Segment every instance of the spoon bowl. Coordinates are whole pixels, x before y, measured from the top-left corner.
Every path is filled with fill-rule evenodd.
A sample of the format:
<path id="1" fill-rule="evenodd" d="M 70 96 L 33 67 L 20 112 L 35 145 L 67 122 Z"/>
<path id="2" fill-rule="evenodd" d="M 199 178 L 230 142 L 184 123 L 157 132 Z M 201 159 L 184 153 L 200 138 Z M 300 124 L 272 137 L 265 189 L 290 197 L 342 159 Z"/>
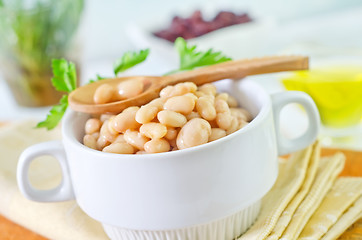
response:
<path id="1" fill-rule="evenodd" d="M 131 76 L 129 77 L 122 77 L 109 79 L 105 79 L 101 81 L 95 82 L 81 87 L 72 92 L 69 97 L 69 101 L 71 108 L 75 111 L 97 114 L 108 113 L 119 113 L 124 109 L 131 106 L 139 106 L 145 104 L 150 101 L 158 97 L 158 94 L 161 89 L 160 83 L 165 79 L 164 77 L 148 76 Z M 119 101 L 101 104 L 95 104 L 93 98 L 95 91 L 100 85 L 104 84 L 108 84 L 116 89 L 118 84 L 123 81 L 131 80 L 142 79 L 144 86 L 144 91 L 140 94 L 134 97 Z M 122 102 L 121 107 L 118 103 Z M 147 90 L 151 88 L 151 91 Z"/>
<path id="2" fill-rule="evenodd" d="M 309 68 L 308 57 L 302 56 L 275 56 L 268 57 L 230 61 L 213 65 L 171 75 L 158 77 L 154 76 L 135 76 L 106 79 L 80 87 L 70 93 L 68 100 L 71 108 L 76 111 L 95 114 L 110 113 L 118 113 L 130 106 L 141 106 L 158 97 L 161 89 L 169 85 L 173 85 L 182 82 L 189 81 L 199 85 L 229 78 L 238 80 L 247 76 L 252 75 L 284 71 L 305 70 Z M 93 98 L 96 89 L 101 85 L 106 83 L 116 88 L 120 82 L 132 79 L 142 79 L 144 86 L 144 91 L 140 94 L 134 97 L 123 100 L 100 104 L 95 104 Z"/>

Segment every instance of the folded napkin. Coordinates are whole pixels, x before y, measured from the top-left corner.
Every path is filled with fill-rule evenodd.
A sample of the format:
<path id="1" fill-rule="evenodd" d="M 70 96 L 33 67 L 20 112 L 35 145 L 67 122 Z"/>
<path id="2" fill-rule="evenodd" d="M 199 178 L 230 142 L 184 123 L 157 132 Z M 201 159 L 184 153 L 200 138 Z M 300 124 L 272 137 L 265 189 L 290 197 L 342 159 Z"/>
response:
<path id="1" fill-rule="evenodd" d="M 272 189 L 262 200 L 262 208 L 259 217 L 253 226 L 244 234 L 239 238 L 240 240 L 259 239 L 264 239 L 268 236 L 275 226 L 280 216 L 290 201 L 295 195 L 302 184 L 309 165 L 312 147 L 306 149 L 295 153 L 291 157 L 288 161 L 281 161 L 279 167 L 279 175 Z"/>
<path id="2" fill-rule="evenodd" d="M 362 218 L 362 197 L 360 197 L 338 220 L 328 231 L 321 239 L 322 240 L 332 240 L 337 239 L 337 237 L 341 235 L 351 224 Z"/>
<path id="3" fill-rule="evenodd" d="M 275 239 L 288 240 L 299 239 L 306 240 L 329 239 L 335 239 L 339 236 L 351 225 L 362 216 L 362 202 L 361 198 L 362 190 L 362 178 L 337 178 L 344 166 L 344 155 L 340 153 L 327 157 L 320 158 L 320 147 L 318 141 L 314 145 L 295 153 L 287 160 L 280 160 L 280 171 L 276 183 L 268 194 L 263 198 L 261 213 L 254 225 L 244 234 L 239 238 L 240 240 L 263 239 Z M 293 186 L 288 185 L 292 182 Z"/>
<path id="4" fill-rule="evenodd" d="M 298 207 L 283 234 L 280 239 L 287 240 L 292 239 L 296 239 L 299 235 L 313 213 L 317 208 L 320 204 L 326 194 L 339 174 L 343 169 L 344 163 L 344 159 L 343 155 L 336 154 L 335 156 L 321 159 L 321 163 L 317 172 L 315 180 L 309 192 L 302 202 Z"/>
<path id="5" fill-rule="evenodd" d="M 303 240 L 307 240 L 320 239 L 337 221 L 345 211 L 353 205 L 361 197 L 362 193 L 362 182 L 360 178 L 339 178 L 323 200 L 321 204 L 316 211 L 315 211 L 299 237 L 299 239 Z"/>
<path id="6" fill-rule="evenodd" d="M 1 154 L 0 161 L 0 214 L 15 222 L 44 236 L 51 239 L 85 239 L 90 240 L 109 239 L 104 232 L 101 224 L 86 215 L 78 206 L 75 201 L 62 202 L 58 203 L 39 203 L 28 200 L 19 192 L 16 181 L 16 167 L 19 156 L 24 149 L 29 146 L 40 142 L 59 139 L 61 138 L 60 129 L 56 129 L 52 131 L 48 131 L 41 129 L 33 129 L 37 122 L 31 121 L 25 121 L 12 124 L 8 124 L 0 128 L 0 150 Z M 53 158 L 47 157 L 43 157 L 34 160 L 30 167 L 29 178 L 33 185 L 41 189 L 45 189 L 56 186 L 61 179 L 61 174 L 59 165 Z"/>
<path id="7" fill-rule="evenodd" d="M 291 220 L 295 211 L 303 200 L 309 191 L 315 178 L 320 160 L 320 150 L 319 143 L 316 143 L 312 148 L 311 146 L 313 152 L 310 156 L 309 164 L 307 168 L 308 170 L 305 174 L 305 179 L 296 195 L 292 199 L 288 206 L 284 210 L 282 214 L 276 223 L 275 227 L 270 234 L 266 239 L 270 240 L 275 239 L 279 239 Z M 308 157 L 309 155 L 305 156 Z"/>

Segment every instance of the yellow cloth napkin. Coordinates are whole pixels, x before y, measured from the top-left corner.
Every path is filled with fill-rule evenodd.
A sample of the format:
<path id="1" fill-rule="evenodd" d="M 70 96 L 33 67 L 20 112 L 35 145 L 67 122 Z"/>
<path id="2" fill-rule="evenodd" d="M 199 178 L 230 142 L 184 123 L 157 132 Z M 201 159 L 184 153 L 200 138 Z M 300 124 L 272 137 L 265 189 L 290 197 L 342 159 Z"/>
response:
<path id="1" fill-rule="evenodd" d="M 296 152 L 286 161 L 281 161 L 279 165 L 279 175 L 272 189 L 262 200 L 262 208 L 259 217 L 251 228 L 239 238 L 239 240 L 260 239 L 264 239 L 268 236 L 275 226 L 280 216 L 285 208 L 296 193 L 302 184 L 310 162 L 312 151 L 312 145 L 304 150 Z"/>
<path id="2" fill-rule="evenodd" d="M 283 233 L 280 239 L 285 240 L 296 239 L 299 235 L 313 213 L 317 208 L 320 204 L 326 194 L 339 174 L 343 170 L 344 164 L 344 156 L 340 154 L 336 154 L 335 156 L 322 158 L 317 173 L 316 177 L 311 188 L 309 192 L 303 201 L 298 207 L 294 214 L 292 219 Z"/>
<path id="3" fill-rule="evenodd" d="M 311 218 L 308 223 L 304 228 L 298 239 L 307 240 L 320 239 L 328 230 L 340 217 L 343 213 L 361 197 L 362 191 L 362 178 L 338 178 L 336 182 L 332 188 L 328 193 L 321 204 L 315 212 Z"/>
<path id="4" fill-rule="evenodd" d="M 240 240 L 263 239 L 279 239 L 288 240 L 299 239 L 299 235 L 307 224 L 312 215 L 318 208 L 344 166 L 344 155 L 339 153 L 333 156 L 320 158 L 320 146 L 317 141 L 315 144 L 301 151 L 295 153 L 287 160 L 280 161 L 280 170 L 278 178 L 275 184 L 271 190 L 263 199 L 261 212 L 255 224 L 244 234 L 239 238 Z M 359 186 L 349 186 L 351 190 Z M 349 225 L 354 222 L 348 221 Z M 351 205 L 351 200 L 350 203 L 344 205 Z M 288 185 L 289 182 L 293 185 Z M 315 240 L 320 238 L 314 238 Z"/>
<path id="5" fill-rule="evenodd" d="M 340 218 L 338 220 L 328 231 L 321 239 L 322 240 L 332 240 L 337 239 L 337 237 L 341 235 L 351 224 L 352 223 L 356 222 L 358 219 L 362 218 L 362 197 L 360 197 Z"/>
<path id="6" fill-rule="evenodd" d="M 279 239 L 283 232 L 286 228 L 291 220 L 294 213 L 297 208 L 307 194 L 315 178 L 320 160 L 320 147 L 318 141 L 313 147 L 313 151 L 311 157 L 305 179 L 301 187 L 290 203 L 288 205 L 278 220 L 273 230 L 270 234 L 266 239 L 269 240 L 274 240 Z"/>
<path id="7" fill-rule="evenodd" d="M 25 121 L 12 124 L 8 124 L 0 128 L 0 150 L 1 154 L 0 159 L 0 214 L 15 222 L 44 236 L 51 239 L 65 239 L 69 240 L 74 239 L 78 240 L 83 239 L 91 240 L 108 239 L 102 228 L 101 224 L 86 215 L 78 206 L 75 201 L 71 201 L 58 203 L 39 203 L 28 200 L 19 192 L 16 181 L 16 167 L 18 158 L 23 150 L 27 147 L 36 143 L 51 140 L 60 139 L 60 129 L 56 129 L 52 131 L 48 131 L 41 129 L 34 129 L 36 122 L 32 121 Z M 54 186 L 61 180 L 61 173 L 58 164 L 54 159 L 47 157 L 44 157 L 34 160 L 30 167 L 29 177 L 33 185 L 41 189 L 45 189 Z"/>

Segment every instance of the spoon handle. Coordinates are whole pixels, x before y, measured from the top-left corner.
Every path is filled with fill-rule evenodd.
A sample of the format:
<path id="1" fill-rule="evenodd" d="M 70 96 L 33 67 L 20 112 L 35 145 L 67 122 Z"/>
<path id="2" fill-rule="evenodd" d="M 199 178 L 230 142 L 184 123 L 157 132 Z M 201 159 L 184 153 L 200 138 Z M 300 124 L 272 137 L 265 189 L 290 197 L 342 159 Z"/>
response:
<path id="1" fill-rule="evenodd" d="M 275 56 L 273 57 L 267 57 L 230 61 L 209 66 L 196 69 L 192 71 L 178 73 L 168 76 L 169 77 L 162 85 L 176 84 L 180 82 L 191 81 L 198 85 L 212 82 L 223 79 L 240 79 L 250 75 L 279 72 L 284 71 L 305 70 L 309 68 L 308 57 L 302 56 Z"/>

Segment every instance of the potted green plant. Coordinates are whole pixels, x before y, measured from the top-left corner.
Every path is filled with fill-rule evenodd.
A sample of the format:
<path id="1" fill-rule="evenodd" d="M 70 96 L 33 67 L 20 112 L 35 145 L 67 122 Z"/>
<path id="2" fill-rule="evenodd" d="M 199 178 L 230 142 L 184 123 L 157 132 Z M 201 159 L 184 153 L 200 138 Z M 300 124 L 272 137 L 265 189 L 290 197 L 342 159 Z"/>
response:
<path id="1" fill-rule="evenodd" d="M 0 0 L 0 54 L 1 62 L 0 69 L 14 96 L 18 104 L 31 107 L 52 105 L 58 101 L 62 94 L 55 91 L 51 83 L 51 78 L 52 74 L 50 65 L 52 58 L 58 58 L 66 56 L 71 59 L 69 52 L 70 46 L 80 20 L 81 14 L 84 4 L 84 0 L 61 0 L 57 1 L 45 0 L 35 0 L 31 1 L 19 0 Z"/>

